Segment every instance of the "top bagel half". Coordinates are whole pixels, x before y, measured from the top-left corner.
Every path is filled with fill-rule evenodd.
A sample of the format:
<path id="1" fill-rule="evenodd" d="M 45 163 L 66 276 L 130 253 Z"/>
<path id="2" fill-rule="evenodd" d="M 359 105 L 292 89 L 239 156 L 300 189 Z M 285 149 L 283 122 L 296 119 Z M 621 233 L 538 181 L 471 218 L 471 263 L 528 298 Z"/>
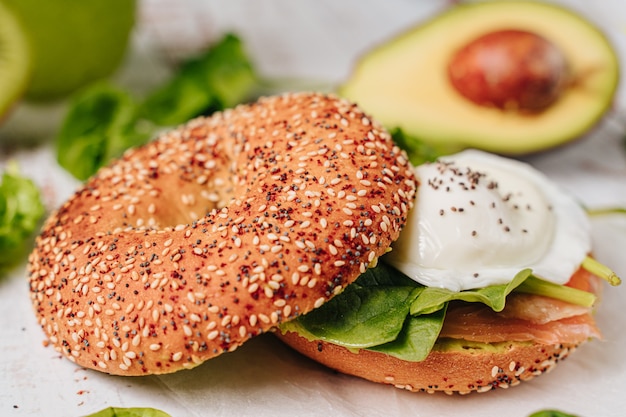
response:
<path id="1" fill-rule="evenodd" d="M 312 309 L 338 293 L 387 250 L 400 233 L 413 202 L 417 185 L 411 165 L 387 132 L 351 102 L 311 92 L 270 97 L 205 118 L 199 118 L 165 134 L 149 144 L 127 152 L 121 159 L 100 170 L 46 221 L 29 260 L 31 298 L 40 324 L 55 348 L 76 364 L 113 374 L 134 375 L 166 373 L 195 366 L 223 352 L 233 350 L 248 339 Z"/>

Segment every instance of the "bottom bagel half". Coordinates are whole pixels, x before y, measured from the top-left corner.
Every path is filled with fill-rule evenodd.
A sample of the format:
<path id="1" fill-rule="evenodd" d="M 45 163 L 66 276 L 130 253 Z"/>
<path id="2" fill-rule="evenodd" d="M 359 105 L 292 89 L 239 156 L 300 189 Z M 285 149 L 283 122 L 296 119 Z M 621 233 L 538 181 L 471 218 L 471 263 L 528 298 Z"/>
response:
<path id="1" fill-rule="evenodd" d="M 393 325 L 393 316 L 385 313 L 398 307 L 390 300 L 397 298 L 391 287 L 381 286 L 385 301 L 378 307 L 368 299 L 367 291 L 353 287 L 367 285 L 367 273 L 363 275 L 340 295 L 341 299 L 331 301 L 331 308 L 324 307 L 280 327 L 276 334 L 278 338 L 298 352 L 336 371 L 415 392 L 438 392 L 466 394 L 473 392 L 486 392 L 498 388 L 510 388 L 549 371 L 587 340 L 603 338 L 594 320 L 594 307 L 585 307 L 543 296 L 515 291 L 507 296 L 506 306 L 498 313 L 480 302 L 451 301 L 445 311 L 441 327 L 433 332 L 433 327 L 417 325 L 414 316 L 410 325 L 405 322 L 402 333 L 397 336 L 394 342 L 383 345 L 368 342 L 381 340 L 376 335 L 384 335 Z M 565 287 L 586 293 L 601 295 L 601 279 L 580 267 Z M 383 282 L 381 264 L 367 272 Z M 351 338 L 336 330 L 344 328 L 359 329 Z M 428 322 L 435 314 L 416 321 Z M 354 309 L 359 310 L 358 319 L 351 314 Z"/>
<path id="2" fill-rule="evenodd" d="M 507 388 L 552 370 L 560 360 L 564 359 L 576 348 L 578 344 L 565 344 L 549 345 L 527 342 L 501 342 L 493 344 L 447 340 L 440 340 L 425 360 L 418 362 L 410 362 L 382 353 L 365 349 L 352 351 L 344 347 L 320 340 L 310 340 L 294 332 L 277 332 L 276 335 L 289 346 L 304 355 L 336 371 L 415 392 L 438 392 L 466 394 L 473 392 L 485 392 L 497 388 Z"/>

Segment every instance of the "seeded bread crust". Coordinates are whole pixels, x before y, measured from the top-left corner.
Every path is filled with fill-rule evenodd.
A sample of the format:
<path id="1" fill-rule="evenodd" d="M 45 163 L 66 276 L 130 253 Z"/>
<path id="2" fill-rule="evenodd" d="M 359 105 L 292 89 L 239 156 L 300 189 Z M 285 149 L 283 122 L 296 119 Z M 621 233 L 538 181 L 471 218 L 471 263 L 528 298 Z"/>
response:
<path id="1" fill-rule="evenodd" d="M 496 351 L 471 348 L 442 351 L 433 350 L 426 359 L 420 362 L 409 362 L 378 352 L 366 350 L 360 350 L 355 353 L 341 346 L 318 340 L 309 340 L 293 332 L 276 332 L 277 336 L 290 347 L 304 355 L 336 371 L 415 392 L 444 392 L 448 394 L 467 394 L 473 392 L 486 392 L 498 388 L 508 388 L 550 371 L 561 361 L 577 348 L 577 344 L 548 345 L 514 342 L 499 346 Z"/>
<path id="2" fill-rule="evenodd" d="M 326 94 L 302 93 L 264 98 L 255 103 L 192 121 L 143 147 L 127 152 L 124 157 L 99 171 L 46 221 L 28 263 L 31 297 L 38 320 L 53 347 L 78 365 L 112 374 L 135 375 L 167 373 L 197 365 L 224 352 L 234 350 L 245 341 L 323 303 L 351 282 L 397 238 L 415 198 L 416 180 L 405 154 L 393 143 L 388 133 L 351 103 Z"/>

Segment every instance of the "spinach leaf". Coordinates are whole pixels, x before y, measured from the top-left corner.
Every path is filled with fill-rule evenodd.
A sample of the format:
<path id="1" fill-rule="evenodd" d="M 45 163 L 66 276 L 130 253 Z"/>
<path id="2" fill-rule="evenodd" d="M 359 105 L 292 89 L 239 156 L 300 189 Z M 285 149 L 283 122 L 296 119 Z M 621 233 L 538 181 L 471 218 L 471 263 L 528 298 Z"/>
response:
<path id="1" fill-rule="evenodd" d="M 140 113 L 141 117 L 145 118 L 158 125 L 165 126 L 172 126 L 181 124 L 190 119 L 203 113 L 207 114 L 218 107 L 213 101 L 210 92 L 198 86 L 199 81 L 193 78 L 193 71 L 183 68 L 178 74 L 165 85 L 152 92 L 140 106 Z M 187 76 L 188 72 L 192 74 L 191 76 Z"/>
<path id="2" fill-rule="evenodd" d="M 0 181 L 0 273 L 4 272 L 21 260 L 29 246 L 29 239 L 38 226 L 45 210 L 38 187 L 29 179 L 20 175 L 16 162 L 10 162 L 2 176 Z"/>
<path id="3" fill-rule="evenodd" d="M 411 302 L 421 289 L 411 286 L 376 286 L 362 287 L 354 284 L 347 287 L 342 294 L 332 299 L 320 307 L 298 319 L 301 325 L 305 327 L 309 333 L 320 339 L 346 347 L 355 348 L 365 348 L 382 344 L 395 340 L 402 329 L 408 313 Z"/>
<path id="4" fill-rule="evenodd" d="M 382 262 L 375 267 L 369 269 L 341 293 L 316 310 L 280 326 L 282 331 L 293 331 L 311 340 L 320 339 L 352 349 L 365 349 L 382 352 L 408 361 L 420 361 L 426 357 L 435 343 L 442 328 L 448 303 L 452 301 L 475 302 L 483 303 L 496 311 L 503 311 L 507 295 L 514 291 L 522 291 L 551 296 L 555 295 L 572 303 L 594 296 L 583 291 L 545 282 L 533 276 L 530 269 L 522 270 L 507 284 L 489 286 L 480 289 L 455 292 L 444 289 L 422 286 L 400 272 Z"/>
<path id="5" fill-rule="evenodd" d="M 162 86 L 151 93 L 141 105 L 141 116 L 155 123 L 164 126 L 180 124 L 196 116 L 232 107 L 250 97 L 251 92 L 258 82 L 256 73 L 251 61 L 245 52 L 242 43 L 239 38 L 232 34 L 227 34 L 222 40 L 210 48 L 204 53 L 185 62 L 173 77 Z"/>
<path id="6" fill-rule="evenodd" d="M 518 273 L 510 283 L 499 285 L 494 285 L 474 290 L 470 290 L 457 292 L 442 288 L 430 287 L 425 288 L 411 306 L 410 311 L 412 315 L 428 314 L 443 308 L 444 304 L 454 300 L 470 302 L 480 302 L 488 306 L 497 312 L 502 311 L 505 305 L 506 296 L 531 276 L 531 269 L 525 269 Z"/>
<path id="7" fill-rule="evenodd" d="M 100 83 L 91 86 L 79 94 L 74 100 L 58 134 L 56 142 L 57 150 L 57 159 L 60 165 L 80 180 L 85 180 L 113 158 L 118 157 L 129 147 L 145 143 L 149 137 L 149 133 L 140 131 L 136 116 L 136 106 L 133 99 L 128 93 L 121 89 L 105 83 Z"/>
<path id="8" fill-rule="evenodd" d="M 381 352 L 404 360 L 417 362 L 423 360 L 427 357 L 438 338 L 440 332 L 443 326 L 447 304 L 443 308 L 431 314 L 417 316 L 409 316 L 401 332 L 396 339 L 385 344 L 368 348 L 370 350 Z"/>
<path id="9" fill-rule="evenodd" d="M 152 408 L 127 408 L 109 407 L 84 417 L 171 417 L 170 415 L 160 410 Z"/>
<path id="10" fill-rule="evenodd" d="M 192 58 L 182 66 L 169 82 L 156 89 L 142 101 L 138 101 L 125 90 L 106 83 L 95 84 L 77 94 L 72 102 L 57 136 L 57 159 L 60 165 L 80 180 L 85 180 L 112 159 L 121 156 L 126 149 L 143 144 L 155 134 L 159 125 L 164 126 L 180 124 L 196 116 L 235 106 L 252 94 L 257 82 L 257 77 L 239 39 L 233 35 L 226 35 L 223 39 L 202 55 Z"/>
<path id="11" fill-rule="evenodd" d="M 384 263 L 379 263 L 376 267 L 372 267 L 368 269 L 358 277 L 353 284 L 363 287 L 380 286 L 402 286 L 423 287 L 423 286 L 401 272 L 389 265 Z"/>

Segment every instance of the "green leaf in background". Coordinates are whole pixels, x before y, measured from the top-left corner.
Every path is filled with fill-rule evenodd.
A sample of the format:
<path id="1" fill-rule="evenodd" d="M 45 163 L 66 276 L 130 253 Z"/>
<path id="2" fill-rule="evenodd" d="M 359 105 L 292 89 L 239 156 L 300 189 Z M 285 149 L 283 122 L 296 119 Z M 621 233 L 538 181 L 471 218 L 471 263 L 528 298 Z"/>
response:
<path id="1" fill-rule="evenodd" d="M 531 417 L 578 417 L 575 415 L 567 413 L 557 410 L 543 410 L 535 412 L 528 416 Z"/>
<path id="2" fill-rule="evenodd" d="M 100 83 L 91 86 L 76 97 L 69 111 L 64 120 L 57 138 L 57 159 L 60 165 L 80 180 L 85 180 L 95 173 L 98 169 L 114 158 L 121 156 L 128 147 L 144 144 L 150 137 L 150 132 L 141 132 L 138 128 L 136 106 L 132 97 L 125 91 L 112 85 L 104 83 Z"/>
<path id="3" fill-rule="evenodd" d="M 188 76 L 187 72 L 183 69 L 180 74 L 168 82 L 168 84 L 152 92 L 140 106 L 140 112 L 141 116 L 158 125 L 165 126 L 175 126 L 204 113 L 209 113 L 211 108 L 216 108 L 212 100 L 210 92 L 198 86 L 198 81 L 192 77 Z"/>
<path id="4" fill-rule="evenodd" d="M 502 311 L 505 305 L 506 296 L 531 276 L 531 269 L 525 269 L 518 273 L 509 284 L 493 285 L 478 289 L 456 292 L 444 288 L 430 287 L 426 287 L 419 295 L 411 306 L 410 311 L 411 315 L 429 314 L 439 310 L 448 302 L 454 300 L 470 302 L 480 302 L 488 306 L 497 312 Z"/>
<path id="5" fill-rule="evenodd" d="M 168 126 L 177 125 L 197 116 L 232 107 L 249 98 L 253 89 L 258 83 L 257 76 L 250 60 L 246 54 L 239 38 L 232 34 L 226 34 L 223 39 L 201 55 L 186 61 L 169 82 L 158 88 L 148 96 L 141 106 L 141 116 L 159 125 Z"/>
<path id="6" fill-rule="evenodd" d="M 170 415 L 164 412 L 157 409 L 151 408 L 127 408 L 109 407 L 84 417 L 171 417 Z"/>
<path id="7" fill-rule="evenodd" d="M 38 226 L 45 211 L 39 190 L 32 180 L 25 178 L 20 175 L 16 164 L 9 164 L 1 179 L 0 186 L 0 273 L 15 265 L 24 255 L 28 247 L 29 239 Z"/>
<path id="8" fill-rule="evenodd" d="M 169 81 L 149 94 L 143 102 L 138 102 L 124 89 L 105 83 L 94 84 L 75 95 L 57 137 L 57 159 L 59 164 L 79 180 L 84 181 L 113 159 L 122 155 L 126 149 L 146 143 L 157 130 L 157 125 L 170 126 L 183 123 L 196 116 L 235 106 L 251 96 L 257 85 L 257 75 L 237 36 L 229 34 L 205 53 L 186 62 Z"/>

